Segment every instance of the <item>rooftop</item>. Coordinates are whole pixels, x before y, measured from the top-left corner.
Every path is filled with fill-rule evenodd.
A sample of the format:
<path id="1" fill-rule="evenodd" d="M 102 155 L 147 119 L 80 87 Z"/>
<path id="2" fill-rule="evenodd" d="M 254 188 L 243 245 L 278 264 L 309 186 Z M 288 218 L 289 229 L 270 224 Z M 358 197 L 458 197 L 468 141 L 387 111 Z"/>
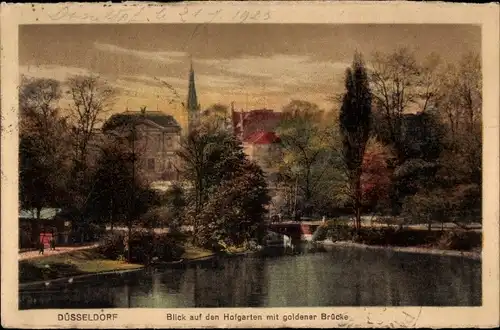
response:
<path id="1" fill-rule="evenodd" d="M 244 139 L 244 143 L 255 144 L 268 144 L 277 143 L 281 140 L 280 139 L 275 132 L 263 131 L 258 131 L 251 134 Z"/>
<path id="2" fill-rule="evenodd" d="M 173 116 L 164 113 L 160 111 L 127 111 L 122 113 L 112 115 L 103 125 L 103 131 L 113 129 L 119 126 L 130 124 L 139 124 L 145 121 L 150 121 L 160 126 L 165 128 L 170 127 L 174 127 L 180 130 L 180 126 Z"/>
<path id="3" fill-rule="evenodd" d="M 243 139 L 247 140 L 253 133 L 263 131 L 274 131 L 279 124 L 282 118 L 282 112 L 276 112 L 270 109 L 254 109 L 256 110 L 247 111 L 233 112 L 232 118 L 234 130 L 234 134 L 240 135 L 243 125 Z"/>
<path id="4" fill-rule="evenodd" d="M 61 212 L 61 209 L 55 208 L 42 208 L 40 212 L 40 219 L 50 219 L 54 218 L 57 214 Z M 31 210 L 23 209 L 19 211 L 19 218 L 24 219 L 32 219 L 36 218 L 36 210 L 34 209 Z"/>

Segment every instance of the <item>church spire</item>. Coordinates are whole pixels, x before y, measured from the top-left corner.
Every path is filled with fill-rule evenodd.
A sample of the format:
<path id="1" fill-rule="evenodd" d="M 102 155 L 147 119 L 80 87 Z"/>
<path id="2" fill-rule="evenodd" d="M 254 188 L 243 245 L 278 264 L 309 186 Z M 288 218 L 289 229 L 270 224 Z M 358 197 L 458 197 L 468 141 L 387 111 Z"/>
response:
<path id="1" fill-rule="evenodd" d="M 199 112 L 200 106 L 198 102 L 195 83 L 195 76 L 192 62 L 192 58 L 190 58 L 190 67 L 189 78 L 188 93 L 186 106 L 188 114 L 188 120 L 189 132 L 195 126 L 198 119 Z"/>

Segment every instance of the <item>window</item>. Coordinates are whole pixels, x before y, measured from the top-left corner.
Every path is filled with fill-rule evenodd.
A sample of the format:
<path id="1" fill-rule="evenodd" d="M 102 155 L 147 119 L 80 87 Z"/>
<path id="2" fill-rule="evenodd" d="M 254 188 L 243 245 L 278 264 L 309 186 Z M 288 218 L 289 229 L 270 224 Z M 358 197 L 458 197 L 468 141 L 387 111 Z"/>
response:
<path id="1" fill-rule="evenodd" d="M 165 144 L 167 148 L 172 148 L 173 146 L 173 141 L 172 137 L 168 136 L 166 136 L 165 139 Z"/>
<path id="2" fill-rule="evenodd" d="M 155 159 L 153 158 L 151 158 L 147 160 L 147 166 L 148 170 L 154 170 L 155 168 Z"/>

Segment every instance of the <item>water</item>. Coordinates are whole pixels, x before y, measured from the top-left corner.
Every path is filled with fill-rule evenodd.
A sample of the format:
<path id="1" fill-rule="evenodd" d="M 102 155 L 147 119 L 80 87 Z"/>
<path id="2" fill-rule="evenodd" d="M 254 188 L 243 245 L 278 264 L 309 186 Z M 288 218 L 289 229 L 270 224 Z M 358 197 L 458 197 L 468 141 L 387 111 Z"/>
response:
<path id="1" fill-rule="evenodd" d="M 70 284 L 44 286 L 21 292 L 19 297 L 20 309 L 49 308 L 115 308 L 140 307 L 144 308 L 209 307 L 290 307 L 313 306 L 481 306 L 481 261 L 463 258 L 420 254 L 399 253 L 388 251 L 332 247 L 323 250 L 292 255 L 284 254 L 281 248 L 264 256 L 247 256 L 219 259 L 172 269 L 143 270 L 111 277 L 76 280 Z"/>

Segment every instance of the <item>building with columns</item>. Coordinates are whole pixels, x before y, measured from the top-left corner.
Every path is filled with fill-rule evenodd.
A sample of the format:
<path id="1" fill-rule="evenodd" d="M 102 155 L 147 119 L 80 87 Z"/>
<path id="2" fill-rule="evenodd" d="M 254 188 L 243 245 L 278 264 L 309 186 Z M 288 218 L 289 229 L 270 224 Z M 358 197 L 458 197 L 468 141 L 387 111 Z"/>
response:
<path id="1" fill-rule="evenodd" d="M 133 143 L 133 147 L 138 157 L 138 167 L 144 177 L 148 182 L 163 181 L 170 181 L 178 179 L 178 158 L 176 154 L 180 142 L 181 128 L 176 120 L 172 116 L 159 111 L 152 111 L 148 110 L 144 107 L 139 111 L 128 111 L 121 113 L 112 115 L 104 124 L 102 130 L 105 135 L 117 135 L 128 136 L 135 135 Z"/>

